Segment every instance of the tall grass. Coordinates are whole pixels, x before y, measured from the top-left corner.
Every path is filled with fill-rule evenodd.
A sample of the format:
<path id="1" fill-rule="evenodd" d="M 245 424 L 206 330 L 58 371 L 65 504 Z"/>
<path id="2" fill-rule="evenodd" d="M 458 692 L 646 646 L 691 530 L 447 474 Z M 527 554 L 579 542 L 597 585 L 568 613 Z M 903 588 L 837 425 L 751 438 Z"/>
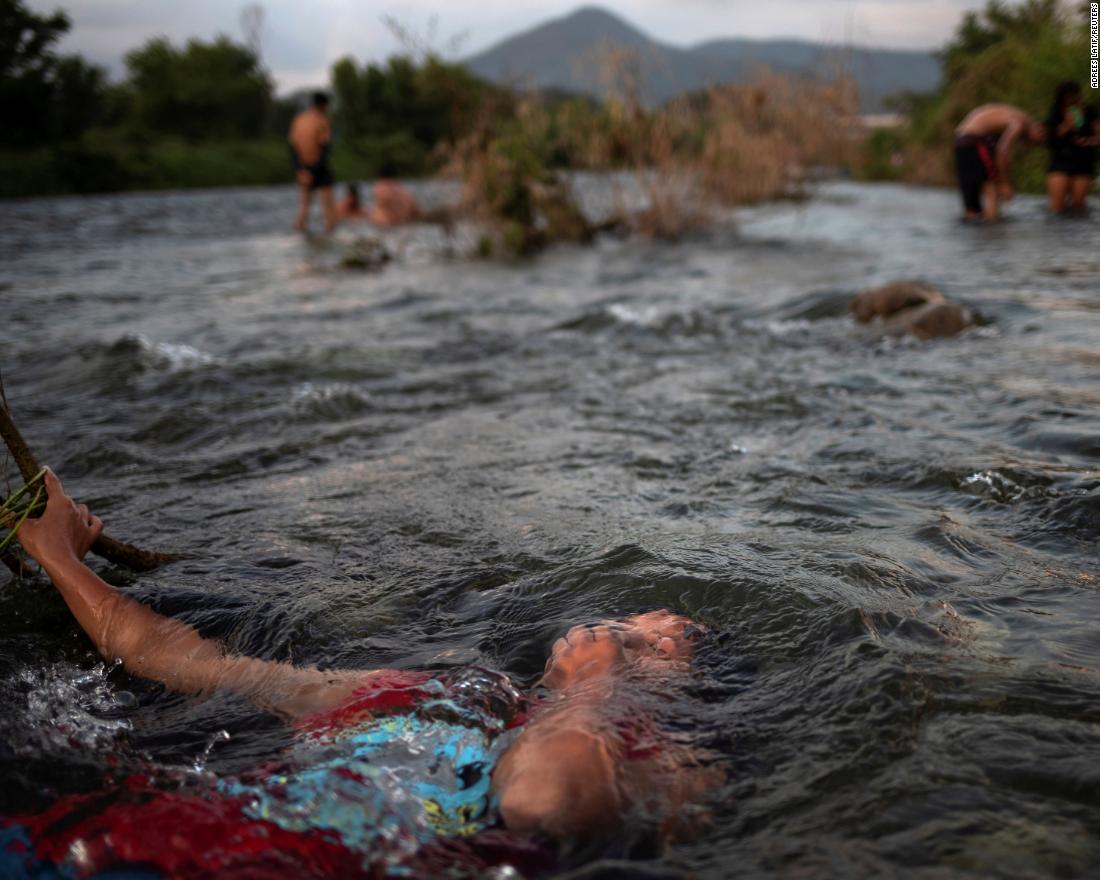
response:
<path id="1" fill-rule="evenodd" d="M 704 125 L 706 131 L 701 158 L 701 172 L 706 189 L 726 204 L 739 204 L 796 193 L 818 170 L 848 167 L 859 156 L 858 93 L 853 80 L 843 76 L 827 82 L 802 79 L 763 71 L 750 84 L 712 89 L 708 96 Z"/>
<path id="2" fill-rule="evenodd" d="M 453 151 L 447 170 L 463 179 L 465 211 L 496 230 L 496 242 L 511 252 L 527 253 L 548 241 L 590 235 L 571 195 L 563 169 L 615 170 L 626 174 L 612 222 L 656 238 L 675 238 L 710 222 L 716 209 L 801 193 L 807 180 L 821 167 L 834 168 L 855 162 L 860 150 L 857 132 L 858 93 L 852 81 L 842 76 L 832 81 L 811 80 L 761 71 L 747 84 L 715 87 L 656 108 L 647 108 L 639 98 L 637 70 L 628 52 L 609 53 L 604 83 L 608 97 L 601 103 L 578 101 L 550 104 L 534 93 L 523 98 L 507 120 L 486 117 Z"/>
<path id="3" fill-rule="evenodd" d="M 45 489 L 42 481 L 46 471 L 42 469 L 16 491 L 6 498 L 0 498 L 0 557 L 4 554 L 14 539 L 19 529 L 29 516 L 39 516 L 45 507 Z"/>

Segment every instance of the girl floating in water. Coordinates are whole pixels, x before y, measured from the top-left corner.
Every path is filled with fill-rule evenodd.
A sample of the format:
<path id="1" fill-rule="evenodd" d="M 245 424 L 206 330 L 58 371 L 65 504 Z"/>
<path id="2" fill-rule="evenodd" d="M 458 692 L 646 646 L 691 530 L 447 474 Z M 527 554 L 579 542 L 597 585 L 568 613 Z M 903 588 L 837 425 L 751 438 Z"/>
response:
<path id="1" fill-rule="evenodd" d="M 25 522 L 18 535 L 23 546 L 51 578 L 76 619 L 104 658 L 120 660 L 129 672 L 191 695 L 230 690 L 295 725 L 299 736 L 286 759 L 238 778 L 216 780 L 199 789 L 150 775 L 129 778 L 105 792 L 64 798 L 44 813 L 0 823 L 0 868 L 15 876 L 88 876 L 118 866 L 148 865 L 171 877 L 227 876 L 276 877 L 381 876 L 390 871 L 448 873 L 499 863 L 545 866 L 546 850 L 531 840 L 598 838 L 618 828 L 627 812 L 640 813 L 668 837 L 687 831 L 692 804 L 722 777 L 685 742 L 658 724 L 644 698 L 683 687 L 701 628 L 682 616 L 663 610 L 572 629 L 554 644 L 536 694 L 524 698 L 504 676 L 478 669 L 444 677 L 413 670 L 328 671 L 235 655 L 182 622 L 165 617 L 109 586 L 81 561 L 102 530 L 102 522 L 68 497 L 56 475 L 47 471 L 48 504 L 42 518 Z"/>

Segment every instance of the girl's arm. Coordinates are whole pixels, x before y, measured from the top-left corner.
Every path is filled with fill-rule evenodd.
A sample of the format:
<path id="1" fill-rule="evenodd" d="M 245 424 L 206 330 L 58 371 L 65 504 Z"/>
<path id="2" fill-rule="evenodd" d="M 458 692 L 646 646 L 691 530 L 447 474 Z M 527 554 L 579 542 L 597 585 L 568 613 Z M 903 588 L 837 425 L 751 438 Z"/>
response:
<path id="1" fill-rule="evenodd" d="M 46 510 L 41 518 L 24 522 L 17 535 L 25 550 L 41 565 L 58 589 L 76 619 L 102 656 L 109 660 L 120 659 L 130 673 L 161 682 L 170 689 L 191 694 L 205 694 L 221 687 L 240 694 L 263 708 L 291 717 L 305 716 L 339 705 L 358 689 L 369 686 L 377 671 L 326 672 L 313 667 L 296 667 L 286 663 L 260 660 L 229 653 L 221 642 L 203 638 L 193 627 L 162 615 L 108 585 L 81 561 L 102 530 L 102 522 L 66 495 L 59 479 L 49 469 L 44 477 L 49 495 Z"/>

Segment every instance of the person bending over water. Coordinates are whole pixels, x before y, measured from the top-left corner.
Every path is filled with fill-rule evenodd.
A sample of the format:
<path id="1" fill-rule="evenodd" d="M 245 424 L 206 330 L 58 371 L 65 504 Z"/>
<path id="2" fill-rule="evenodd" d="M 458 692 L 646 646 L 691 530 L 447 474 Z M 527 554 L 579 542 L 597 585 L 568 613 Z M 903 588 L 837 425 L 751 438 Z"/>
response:
<path id="1" fill-rule="evenodd" d="M 446 678 L 411 670 L 328 671 L 237 655 L 183 623 L 163 616 L 105 583 L 81 561 L 102 529 L 101 521 L 67 497 L 57 476 L 47 471 L 48 503 L 42 518 L 25 522 L 17 535 L 25 550 L 41 565 L 102 657 L 120 662 L 131 673 L 185 694 L 202 695 L 218 690 L 233 692 L 296 725 L 304 742 L 320 749 L 307 765 L 268 774 L 278 782 L 218 781 L 221 800 L 150 791 L 146 782 L 128 795 L 139 807 L 112 804 L 91 830 L 86 827 L 89 795 L 20 822 L 25 847 L 60 862 L 77 849 L 96 871 L 120 863 L 155 863 L 178 877 L 212 867 L 206 859 L 250 858 L 252 838 L 279 836 L 285 857 L 319 858 L 313 833 L 340 845 L 324 859 L 360 861 L 397 836 L 402 800 L 378 807 L 379 751 L 402 742 L 415 754 L 433 755 L 432 780 L 441 761 L 452 761 L 454 786 L 421 780 L 408 783 L 436 830 L 478 836 L 498 815 L 511 838 L 526 831 L 556 839 L 594 839 L 617 828 L 628 811 L 642 812 L 672 836 L 689 834 L 691 805 L 722 780 L 724 772 L 659 724 L 643 696 L 682 691 L 702 628 L 680 614 L 657 611 L 570 629 L 552 648 L 536 694 L 524 701 L 505 677 L 483 671 Z M 480 728 L 451 721 L 472 692 L 481 693 Z M 499 703 L 510 693 L 523 708 L 491 719 L 484 706 Z M 204 853 L 193 853 L 187 823 L 202 826 Z M 151 822 L 176 822 L 176 834 L 140 833 Z M 350 797 L 363 809 L 373 802 L 375 829 L 347 804 Z M 500 755 L 486 745 L 489 727 L 499 733 Z M 339 763 L 331 756 L 339 743 L 353 750 Z"/>
<path id="2" fill-rule="evenodd" d="M 999 218 L 999 202 L 1010 200 L 1013 196 L 1011 181 L 1011 161 L 1013 146 L 1021 140 L 1035 145 L 1045 143 L 1046 133 L 1044 127 L 1018 108 L 1002 104 L 986 104 L 972 111 L 956 128 L 955 157 L 958 181 L 964 203 L 964 219 L 994 221 Z"/>
<path id="3" fill-rule="evenodd" d="M 1056 214 L 1064 213 L 1067 209 L 1078 213 L 1085 210 L 1087 196 L 1093 185 L 1097 159 L 1097 148 L 1100 143 L 1100 115 L 1095 108 L 1084 104 L 1080 87 L 1075 82 L 1065 81 L 1057 87 L 1047 122 L 1051 159 L 1046 181 L 1050 210 Z"/>
<path id="4" fill-rule="evenodd" d="M 336 214 L 332 191 L 334 180 L 329 164 L 329 152 L 331 144 L 331 128 L 328 117 L 329 97 L 321 91 L 313 95 L 310 107 L 295 116 L 288 137 L 293 165 L 299 186 L 299 205 L 296 220 L 296 229 L 302 231 L 306 230 L 313 191 L 319 191 L 326 232 L 332 231 L 336 223 Z"/>

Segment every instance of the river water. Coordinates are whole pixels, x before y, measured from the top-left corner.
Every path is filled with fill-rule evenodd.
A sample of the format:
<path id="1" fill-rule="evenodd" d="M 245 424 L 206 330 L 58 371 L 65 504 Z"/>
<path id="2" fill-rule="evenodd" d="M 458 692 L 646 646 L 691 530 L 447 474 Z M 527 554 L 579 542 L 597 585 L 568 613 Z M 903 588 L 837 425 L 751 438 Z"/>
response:
<path id="1" fill-rule="evenodd" d="M 562 247 L 520 266 L 451 258 L 432 233 L 403 232 L 390 242 L 401 258 L 376 274 L 339 269 L 339 249 L 304 242 L 287 231 L 295 197 L 290 188 L 9 202 L 0 205 L 0 367 L 14 414 L 33 447 L 121 538 L 191 556 L 149 575 L 105 574 L 132 594 L 256 656 L 335 666 L 491 667 L 532 683 L 553 640 L 573 623 L 667 605 L 713 628 L 679 726 L 731 766 L 702 835 L 663 852 L 622 846 L 604 853 L 660 876 L 848 877 L 1097 876 L 1100 862 L 1100 220 L 1052 220 L 1037 198 L 1020 197 L 995 229 L 958 225 L 956 195 L 946 191 L 838 183 L 822 186 L 809 203 L 762 206 L 676 244 L 605 238 L 589 249 Z M 41 809 L 63 794 L 95 790 L 118 764 L 237 771 L 275 756 L 292 738 L 279 722 L 230 697 L 182 698 L 100 663 L 47 582 L 0 584 L 0 814 Z M 911 276 L 925 279 L 980 313 L 984 326 L 943 342 L 882 339 L 851 323 L 845 303 L 860 288 Z M 614 871 L 596 852 L 585 877 Z"/>

